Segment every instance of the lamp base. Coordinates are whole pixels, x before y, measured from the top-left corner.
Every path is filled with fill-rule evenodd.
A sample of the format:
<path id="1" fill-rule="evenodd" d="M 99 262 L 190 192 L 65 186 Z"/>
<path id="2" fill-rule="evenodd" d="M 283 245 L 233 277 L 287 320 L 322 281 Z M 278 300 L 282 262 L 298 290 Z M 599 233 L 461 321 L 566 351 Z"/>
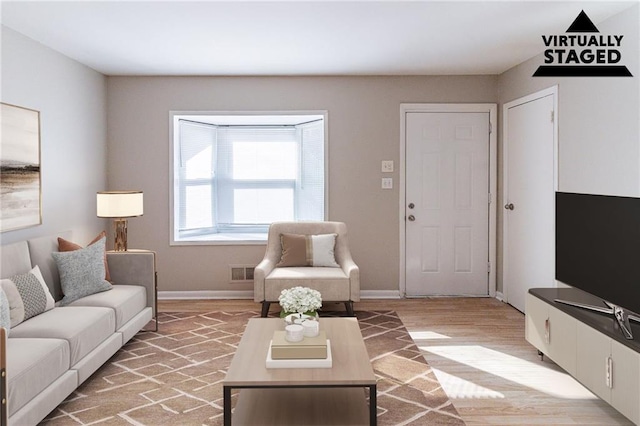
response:
<path id="1" fill-rule="evenodd" d="M 114 220 L 114 228 L 115 238 L 114 251 L 127 251 L 127 219 L 119 218 Z"/>

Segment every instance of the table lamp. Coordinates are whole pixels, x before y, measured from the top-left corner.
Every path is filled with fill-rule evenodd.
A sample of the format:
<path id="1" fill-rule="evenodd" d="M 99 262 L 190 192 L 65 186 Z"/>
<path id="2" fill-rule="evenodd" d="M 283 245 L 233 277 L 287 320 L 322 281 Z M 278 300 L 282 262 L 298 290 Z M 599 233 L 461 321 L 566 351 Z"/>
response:
<path id="1" fill-rule="evenodd" d="M 102 191 L 97 193 L 97 216 L 105 218 L 114 218 L 115 243 L 114 248 L 115 251 L 127 251 L 127 218 L 139 216 L 143 215 L 143 191 Z"/>

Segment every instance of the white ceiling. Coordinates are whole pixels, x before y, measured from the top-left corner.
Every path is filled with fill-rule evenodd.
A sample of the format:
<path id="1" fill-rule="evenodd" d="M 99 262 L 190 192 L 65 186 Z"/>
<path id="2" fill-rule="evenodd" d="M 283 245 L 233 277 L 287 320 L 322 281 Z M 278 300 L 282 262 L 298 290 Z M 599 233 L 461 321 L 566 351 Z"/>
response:
<path id="1" fill-rule="evenodd" d="M 542 52 L 544 48 L 541 34 L 562 34 L 583 8 L 595 25 L 639 2 L 587 1 L 471 1 L 314 1 L 253 2 L 239 1 L 7 1 L 1 0 L 1 23 L 106 75 L 439 75 L 498 74 Z"/>

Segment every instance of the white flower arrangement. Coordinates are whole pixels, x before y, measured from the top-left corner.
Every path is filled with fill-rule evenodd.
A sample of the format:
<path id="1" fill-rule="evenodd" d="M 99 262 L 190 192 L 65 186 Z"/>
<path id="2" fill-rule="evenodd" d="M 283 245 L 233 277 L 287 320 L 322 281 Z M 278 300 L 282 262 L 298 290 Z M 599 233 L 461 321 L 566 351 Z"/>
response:
<path id="1" fill-rule="evenodd" d="M 283 310 L 280 316 L 285 316 L 294 313 L 311 315 L 315 315 L 316 311 L 321 308 L 322 304 L 321 295 L 319 291 L 305 287 L 298 286 L 290 289 L 286 289 L 282 291 L 279 297 L 279 303 Z"/>

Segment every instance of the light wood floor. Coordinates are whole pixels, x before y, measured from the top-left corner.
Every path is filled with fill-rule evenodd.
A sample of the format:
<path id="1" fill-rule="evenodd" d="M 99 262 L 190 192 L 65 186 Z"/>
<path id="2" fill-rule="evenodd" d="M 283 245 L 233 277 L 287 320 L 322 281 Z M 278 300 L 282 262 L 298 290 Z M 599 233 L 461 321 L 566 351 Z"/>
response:
<path id="1" fill-rule="evenodd" d="M 607 404 L 597 398 L 546 358 L 541 362 L 536 350 L 524 340 L 524 315 L 509 305 L 490 298 L 438 298 L 403 300 L 367 300 L 355 304 L 356 310 L 395 310 L 430 364 L 435 371 L 445 390 L 468 425 L 628 425 L 633 424 Z M 159 302 L 159 310 L 164 311 L 238 310 L 260 310 L 259 304 L 245 300 L 206 300 L 172 301 L 164 300 Z M 324 309 L 343 309 L 341 304 Z M 277 304 L 270 309 L 278 310 Z"/>

